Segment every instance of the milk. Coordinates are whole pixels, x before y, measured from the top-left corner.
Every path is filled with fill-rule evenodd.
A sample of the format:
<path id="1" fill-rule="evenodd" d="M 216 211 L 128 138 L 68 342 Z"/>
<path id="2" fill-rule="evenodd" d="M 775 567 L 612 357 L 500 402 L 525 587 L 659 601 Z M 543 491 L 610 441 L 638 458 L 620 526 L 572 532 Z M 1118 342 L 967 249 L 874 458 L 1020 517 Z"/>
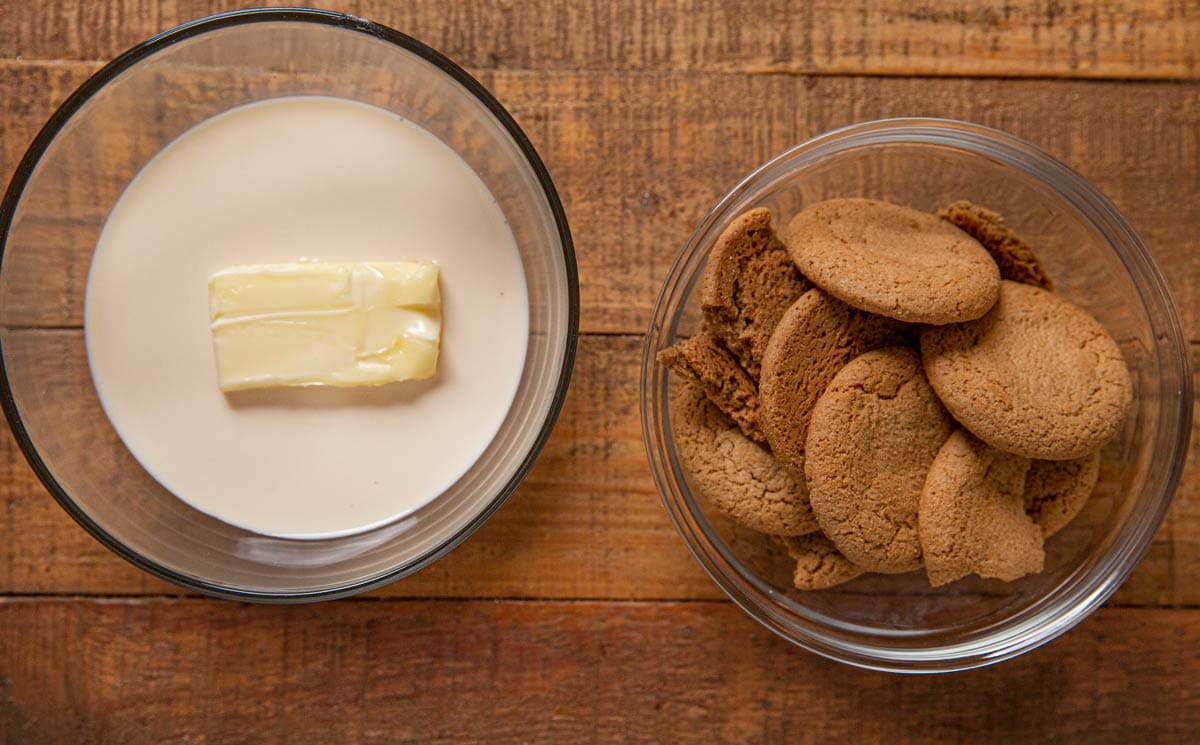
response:
<path id="1" fill-rule="evenodd" d="M 147 164 L 122 195 L 105 224 L 90 267 L 85 304 L 85 335 L 91 374 L 103 408 L 126 446 L 158 483 L 197 509 L 252 532 L 299 538 L 331 537 L 369 529 L 410 513 L 441 494 L 471 466 L 496 434 L 512 403 L 525 359 L 530 311 L 521 258 L 503 213 L 482 181 L 460 157 L 429 132 L 382 109 L 332 97 L 291 97 L 253 103 L 221 114 L 184 133 Z M 444 321 L 439 369 L 433 380 L 351 389 L 308 387 L 223 394 L 218 387 L 208 316 L 207 282 L 212 273 L 233 265 L 303 261 L 392 261 L 430 258 L 440 266 Z"/>

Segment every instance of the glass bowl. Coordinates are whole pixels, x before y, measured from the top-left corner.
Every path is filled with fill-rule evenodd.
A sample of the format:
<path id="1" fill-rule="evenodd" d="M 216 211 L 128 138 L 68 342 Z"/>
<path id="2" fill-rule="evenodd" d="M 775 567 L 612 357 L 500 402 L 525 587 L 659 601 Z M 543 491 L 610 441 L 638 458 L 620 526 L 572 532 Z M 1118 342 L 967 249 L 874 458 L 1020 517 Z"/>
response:
<path id="1" fill-rule="evenodd" d="M 564 398 L 573 361 L 578 325 L 578 285 L 573 249 L 564 213 L 548 173 L 525 135 L 494 97 L 451 60 L 406 35 L 348 15 L 318 11 L 274 9 L 233 12 L 199 20 L 158 35 L 117 58 L 84 83 L 49 119 L 20 163 L 0 208 L 0 397 L 16 439 L 40 479 L 71 516 L 114 552 L 156 575 L 201 593 L 251 600 L 302 601 L 351 595 L 410 574 L 445 554 L 483 524 L 516 488 L 546 441 Z M 323 540 L 274 538 L 241 530 L 191 508 L 155 482 L 122 444 L 102 411 L 89 373 L 82 330 L 84 285 L 99 232 L 118 197 L 143 166 L 178 135 L 217 114 L 250 102 L 293 94 L 331 96 L 372 104 L 411 120 L 444 141 L 481 176 L 505 214 L 521 254 L 530 302 L 528 349 L 515 399 L 497 434 L 473 466 L 443 494 L 405 518 L 355 535 Z"/>
<path id="2" fill-rule="evenodd" d="M 1167 509 L 1185 459 L 1192 412 L 1192 392 L 1184 336 L 1165 281 L 1134 232 L 1109 201 L 1072 170 L 1013 136 L 977 125 L 938 119 L 893 119 L 855 125 L 814 138 L 768 161 L 732 189 L 704 219 L 670 269 L 653 314 L 645 345 L 641 385 L 641 408 L 645 441 L 654 478 L 668 512 L 695 558 L 735 603 L 763 625 L 801 647 L 855 666 L 900 672 L 931 672 L 973 668 L 1014 657 L 1050 640 L 1078 623 L 1115 591 L 1147 549 Z M 865 576 L 835 589 L 804 593 L 791 587 L 792 561 L 766 537 L 733 524 L 691 489 L 675 454 L 670 401 L 676 382 L 654 359 L 658 351 L 699 328 L 698 284 L 714 241 L 733 218 L 749 208 L 769 207 L 777 228 L 807 204 L 831 197 L 872 197 L 931 211 L 961 198 L 995 209 L 1037 250 L 1060 293 L 1094 314 L 1120 342 L 1136 388 L 1133 410 L 1120 434 L 1104 449 L 1099 485 L 1083 512 L 1064 530 L 1048 540 L 1045 571 L 1012 583 L 971 578 L 932 590 L 923 573 Z"/>

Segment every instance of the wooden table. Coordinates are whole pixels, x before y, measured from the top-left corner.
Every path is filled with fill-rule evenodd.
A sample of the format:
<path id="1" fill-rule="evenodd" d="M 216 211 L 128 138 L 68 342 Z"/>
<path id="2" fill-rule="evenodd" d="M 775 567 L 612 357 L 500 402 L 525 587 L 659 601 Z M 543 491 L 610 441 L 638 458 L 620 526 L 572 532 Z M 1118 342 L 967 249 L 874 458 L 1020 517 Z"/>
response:
<path id="1" fill-rule="evenodd" d="M 1112 198 L 1140 232 L 1168 276 L 1200 364 L 1200 1 L 1056 0 L 855 3 L 689 0 L 559 3 L 365 0 L 331 4 L 413 34 L 465 64 L 509 107 L 541 152 L 560 189 L 576 240 L 582 290 L 582 338 L 570 397 L 553 437 L 525 485 L 491 522 L 453 554 L 410 579 L 354 600 L 299 607 L 251 606 L 190 596 L 123 563 L 78 528 L 49 497 L 6 435 L 0 450 L 0 743 L 313 743 L 430 741 L 851 742 L 1197 741 L 1200 730 L 1200 438 L 1194 433 L 1187 470 L 1170 514 L 1141 566 L 1106 607 L 1053 644 L 1000 667 L 958 675 L 911 678 L 858 671 L 788 647 L 728 603 L 689 556 L 668 520 L 650 480 L 636 412 L 637 366 L 644 326 L 669 261 L 706 210 L 735 180 L 771 155 L 814 134 L 855 121 L 895 115 L 940 115 L 982 122 L 1027 138 L 1078 169 Z M 0 0 L 0 178 L 5 182 L 35 131 L 65 96 L 105 60 L 161 29 L 238 3 L 213 0 Z"/>

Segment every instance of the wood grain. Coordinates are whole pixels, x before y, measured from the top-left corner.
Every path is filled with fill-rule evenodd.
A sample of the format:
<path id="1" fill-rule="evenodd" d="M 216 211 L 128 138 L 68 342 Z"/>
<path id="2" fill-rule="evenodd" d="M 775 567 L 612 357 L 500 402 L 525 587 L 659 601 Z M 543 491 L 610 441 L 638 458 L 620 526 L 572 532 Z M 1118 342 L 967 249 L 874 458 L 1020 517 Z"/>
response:
<path id="1" fill-rule="evenodd" d="M 675 255 L 699 221 L 722 194 L 761 161 L 813 135 L 856 121 L 899 115 L 936 115 L 981 122 L 1025 137 L 1076 168 L 1109 196 L 1129 219 L 1165 270 L 1192 340 L 1200 337 L 1200 199 L 1200 83 L 1175 84 L 1060 81 L 877 78 L 816 78 L 683 73 L 623 74 L 496 72 L 482 76 L 528 132 L 552 172 L 570 220 L 579 259 L 584 332 L 639 334 L 644 330 L 661 283 Z M 79 324 L 87 252 L 66 250 L 79 231 L 96 231 L 104 215 L 85 215 L 89 223 L 57 223 L 47 214 L 36 256 L 39 264 L 58 260 L 70 266 L 57 272 L 32 267 L 4 308 L 7 323 Z M 0 64 L 0 178 L 8 177 L 39 123 L 93 68 L 87 64 Z M 114 163 L 127 163 L 127 140 L 114 134 L 103 154 Z M 22 311 L 49 298 L 55 302 L 37 316 Z M 83 202 L 90 185 L 82 182 L 76 185 Z"/>
<path id="2" fill-rule="evenodd" d="M 1200 698 L 1195 651 L 1200 642 L 1200 424 L 1195 425 L 1181 488 L 1148 554 L 1111 602 L 1064 638 L 1000 667 L 950 676 L 903 678 L 853 670 L 792 648 L 726 602 L 683 547 L 650 481 L 637 416 L 637 363 L 651 306 L 675 253 L 717 198 L 758 163 L 805 138 L 851 122 L 896 115 L 940 115 L 982 122 L 1023 136 L 1075 168 L 1109 195 L 1140 232 L 1174 290 L 1200 368 L 1200 0 L 948 0 L 934 3 L 749 0 L 513 1 L 319 0 L 413 34 L 469 67 L 512 111 L 544 157 L 564 198 L 579 253 L 585 333 L 571 390 L 560 423 L 528 480 L 487 525 L 453 553 L 413 577 L 356 600 L 292 608 L 250 606 L 192 598 L 123 562 L 78 528 L 41 487 L 8 435 L 0 435 L 0 745 L 184 743 L 211 745 L 348 742 L 995 742 L 1190 743 L 1200 729 Z M 239 0 L 0 0 L 0 187 L 49 113 L 101 63 L 152 34 L 195 17 L 245 4 Z M 0 323 L 77 326 L 86 266 L 68 247 L 88 244 L 104 214 L 68 221 L 42 214 L 20 283 L 0 292 Z M 102 137 L 91 173 L 100 178 L 133 151 L 124 131 Z M 84 202 L 94 184 L 81 178 L 67 198 Z"/>
<path id="3" fill-rule="evenodd" d="M 1064 3 L 1053 0 L 1014 0 L 1001 4 L 976 0 L 915 4 L 896 0 L 860 4 L 823 0 L 797 5 L 769 0 L 644 0 L 615 4 L 600 2 L 504 2 L 482 11 L 468 0 L 398 3 L 381 0 L 344 1 L 324 0 L 316 5 L 367 17 L 420 38 L 465 65 L 478 69 L 703 71 L 808 74 L 962 75 L 1145 78 L 1195 78 L 1200 44 L 1200 4 L 1195 0 L 1088 0 Z M 35 59 L 107 59 L 159 31 L 203 15 L 244 6 L 235 0 L 166 2 L 127 0 L 99 3 L 82 0 L 16 0 L 0 13 L 0 57 Z"/>
<path id="4" fill-rule="evenodd" d="M 720 592 L 688 554 L 662 506 L 650 476 L 642 444 L 637 399 L 641 339 L 636 337 L 583 337 L 572 386 L 557 428 L 533 471 L 511 499 L 482 530 L 449 555 L 418 574 L 374 593 L 378 596 L 409 597 L 572 599 L 687 599 L 720 597 Z M 115 556 L 75 525 L 43 489 L 8 437 L 0 449 L 0 505 L 7 519 L 0 526 L 0 593 L 68 594 L 72 593 L 179 594 L 181 590 L 152 578 Z M 1144 561 L 1111 602 L 1122 606 L 1200 606 L 1200 425 L 1194 425 L 1188 465 L 1174 505 Z"/>
<path id="5" fill-rule="evenodd" d="M 1200 729 L 1200 688 L 1194 674 L 1193 652 L 1200 641 L 1200 611 L 1104 610 L 1052 645 L 997 668 L 949 676 L 899 677 L 851 669 L 789 647 L 727 603 L 674 604 L 348 602 L 308 608 L 249 607 L 211 601 L 85 601 L 25 599 L 0 602 L 0 745 L 119 743 L 257 744 L 460 742 L 886 743 L 927 741 L 987 743 L 1079 741 L 1094 743 L 1185 742 Z"/>

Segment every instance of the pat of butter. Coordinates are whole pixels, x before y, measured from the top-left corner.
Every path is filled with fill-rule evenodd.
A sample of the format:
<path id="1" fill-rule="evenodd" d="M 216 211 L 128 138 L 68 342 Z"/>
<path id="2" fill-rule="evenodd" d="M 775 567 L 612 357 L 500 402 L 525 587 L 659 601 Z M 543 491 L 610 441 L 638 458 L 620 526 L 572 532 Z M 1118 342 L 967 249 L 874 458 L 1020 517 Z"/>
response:
<path id="1" fill-rule="evenodd" d="M 297 263 L 231 267 L 212 276 L 209 283 L 210 319 L 221 390 L 231 391 L 265 387 L 310 385 L 355 386 L 377 385 L 409 379 L 427 379 L 436 373 L 442 319 L 437 265 L 425 262 Z"/>

